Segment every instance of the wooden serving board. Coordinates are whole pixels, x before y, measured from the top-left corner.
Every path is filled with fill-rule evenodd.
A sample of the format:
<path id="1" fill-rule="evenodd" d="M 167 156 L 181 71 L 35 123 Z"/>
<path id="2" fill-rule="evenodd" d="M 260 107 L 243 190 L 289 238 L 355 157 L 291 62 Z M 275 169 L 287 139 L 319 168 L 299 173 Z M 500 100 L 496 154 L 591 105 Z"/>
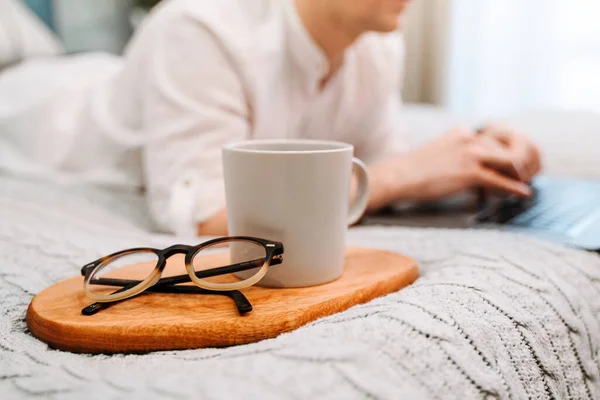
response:
<path id="1" fill-rule="evenodd" d="M 26 318 L 29 329 L 33 335 L 57 349 L 81 353 L 123 353 L 230 346 L 260 341 L 295 329 L 319 318 L 343 311 L 353 306 L 396 291 L 412 283 L 419 275 L 417 264 L 411 259 L 396 253 L 365 248 L 348 248 L 344 272 L 338 280 L 323 285 L 304 288 L 277 289 L 254 286 L 242 291 L 253 306 L 253 311 L 243 316 L 239 315 L 232 300 L 224 296 L 216 295 L 149 293 L 125 300 L 90 316 L 81 315 L 81 309 L 94 302 L 85 296 L 82 276 L 60 282 L 36 295 L 29 306 Z M 175 266 L 176 273 L 185 273 L 182 259 Z"/>

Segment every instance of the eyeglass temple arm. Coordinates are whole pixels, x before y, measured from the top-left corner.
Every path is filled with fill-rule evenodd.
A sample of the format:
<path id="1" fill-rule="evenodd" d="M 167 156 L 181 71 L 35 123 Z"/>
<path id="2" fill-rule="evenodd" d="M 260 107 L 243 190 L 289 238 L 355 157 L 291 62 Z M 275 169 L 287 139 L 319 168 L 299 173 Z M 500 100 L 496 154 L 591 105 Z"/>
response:
<path id="1" fill-rule="evenodd" d="M 240 316 L 252 311 L 252 306 L 244 294 L 237 290 L 227 291 L 212 291 L 193 286 L 165 286 L 163 287 L 151 287 L 146 291 L 161 293 L 199 294 L 209 295 L 210 294 L 227 296 L 233 300 Z M 96 314 L 99 311 L 124 300 L 102 303 L 98 302 L 91 304 L 81 310 L 82 314 L 87 316 Z M 112 293 L 113 294 L 122 292 L 133 286 L 126 286 Z"/>
<path id="2" fill-rule="evenodd" d="M 158 286 L 160 287 L 153 286 L 147 290 L 151 292 L 162 293 L 193 294 L 214 295 L 223 295 L 228 297 L 234 301 L 240 314 L 244 314 L 252 311 L 252 306 L 243 293 L 237 290 L 225 291 L 215 291 L 203 289 L 195 286 Z"/>
<path id="3" fill-rule="evenodd" d="M 84 315 L 93 315 L 102 309 L 106 308 L 116 302 L 104 303 L 96 302 L 84 308 L 80 311 Z M 120 293 L 129 289 L 137 285 L 139 282 L 135 283 L 132 280 L 132 283 L 126 285 L 110 294 L 115 294 Z"/>

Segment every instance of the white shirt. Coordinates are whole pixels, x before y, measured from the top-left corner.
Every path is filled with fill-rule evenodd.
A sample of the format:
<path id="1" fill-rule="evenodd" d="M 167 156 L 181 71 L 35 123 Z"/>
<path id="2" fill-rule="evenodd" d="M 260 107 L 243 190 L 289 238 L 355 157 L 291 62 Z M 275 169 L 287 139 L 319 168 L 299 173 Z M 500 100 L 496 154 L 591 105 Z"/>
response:
<path id="1" fill-rule="evenodd" d="M 161 230 L 176 232 L 193 229 L 225 206 L 221 150 L 226 143 L 253 138 L 311 138 L 343 141 L 355 145 L 355 154 L 367 163 L 405 149 L 399 135 L 398 120 L 403 51 L 400 33 L 363 35 L 346 53 L 343 65 L 321 91 L 318 85 L 329 69 L 328 60 L 301 23 L 292 0 L 171 0 L 158 7 L 136 34 L 126 51 L 123 59 L 107 55 L 91 54 L 27 62 L 0 75 L 0 168 L 17 173 L 39 175 L 68 183 L 93 182 L 145 187 L 150 210 Z"/>

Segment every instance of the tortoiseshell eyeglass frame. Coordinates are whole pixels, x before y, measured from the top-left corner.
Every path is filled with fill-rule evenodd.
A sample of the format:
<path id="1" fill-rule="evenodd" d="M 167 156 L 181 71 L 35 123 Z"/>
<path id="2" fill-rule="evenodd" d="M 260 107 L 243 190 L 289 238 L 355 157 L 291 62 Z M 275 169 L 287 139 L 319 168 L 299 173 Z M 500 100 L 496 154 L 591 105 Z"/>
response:
<path id="1" fill-rule="evenodd" d="M 282 243 L 259 238 L 243 236 L 234 236 L 214 239 L 195 246 L 177 244 L 164 249 L 144 248 L 134 248 L 121 251 L 103 257 L 82 267 L 81 273 L 84 278 L 84 291 L 88 297 L 97 301 L 81 311 L 83 315 L 92 315 L 110 305 L 145 292 L 213 294 L 228 296 L 234 300 L 239 312 L 243 314 L 250 311 L 252 307 L 246 298 L 239 290 L 252 286 L 262 279 L 270 266 L 281 264 L 283 260 L 284 247 Z M 264 247 L 266 257 L 225 266 L 199 271 L 195 271 L 192 263 L 195 256 L 205 248 L 226 244 L 232 242 L 248 242 Z M 97 272 L 118 258 L 135 253 L 154 253 L 157 257 L 156 265 L 149 276 L 142 280 L 126 279 L 100 278 L 92 279 Z M 185 267 L 189 274 L 160 278 L 167 264 L 167 259 L 177 254 L 185 254 Z M 259 268 L 256 274 L 247 279 L 231 283 L 216 283 L 205 280 L 207 278 L 249 270 Z M 99 295 L 88 289 L 90 285 L 114 286 L 119 289 L 108 295 Z M 175 285 L 192 282 L 198 287 Z"/>

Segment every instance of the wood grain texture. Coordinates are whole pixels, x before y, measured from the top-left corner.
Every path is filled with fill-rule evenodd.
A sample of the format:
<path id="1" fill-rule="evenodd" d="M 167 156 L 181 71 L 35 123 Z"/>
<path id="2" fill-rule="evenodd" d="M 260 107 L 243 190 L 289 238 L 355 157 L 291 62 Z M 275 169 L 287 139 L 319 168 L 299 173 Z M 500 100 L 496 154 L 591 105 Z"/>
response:
<path id="1" fill-rule="evenodd" d="M 412 283 L 419 275 L 418 267 L 413 260 L 396 253 L 365 248 L 348 248 L 344 273 L 338 280 L 323 285 L 304 288 L 276 289 L 255 286 L 242 291 L 253 305 L 253 311 L 244 316 L 239 316 L 232 300 L 224 296 L 151 293 L 141 295 L 119 303 L 92 316 L 82 316 L 81 309 L 92 303 L 83 292 L 83 277 L 77 277 L 58 283 L 35 296 L 29 306 L 26 318 L 29 329 L 33 335 L 57 349 L 81 353 L 124 353 L 229 346 L 250 343 L 278 336 L 322 317 L 346 310 L 350 307 L 396 291 Z M 185 268 L 181 262 L 174 266 L 182 274 Z"/>

